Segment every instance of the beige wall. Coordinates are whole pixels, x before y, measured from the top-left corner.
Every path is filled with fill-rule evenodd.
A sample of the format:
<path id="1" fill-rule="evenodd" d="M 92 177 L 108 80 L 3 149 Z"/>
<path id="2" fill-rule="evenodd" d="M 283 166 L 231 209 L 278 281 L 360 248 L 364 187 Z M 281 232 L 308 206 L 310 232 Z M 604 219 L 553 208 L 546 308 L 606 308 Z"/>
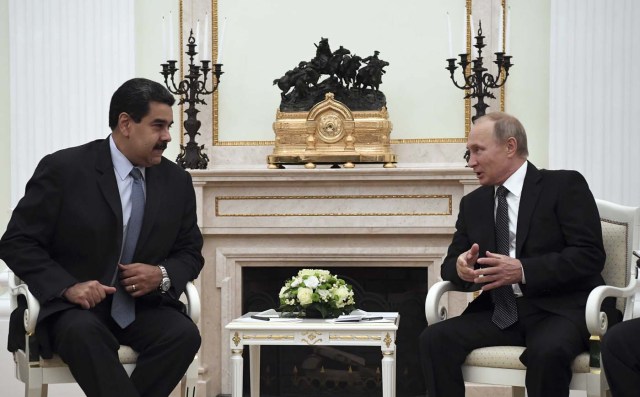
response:
<path id="1" fill-rule="evenodd" d="M 163 79 L 160 73 L 163 53 L 162 52 L 162 16 L 168 19 L 170 10 L 174 18 L 174 32 L 178 32 L 177 22 L 178 20 L 179 0 L 135 0 L 135 68 L 136 76 L 151 79 L 164 84 Z M 180 106 L 174 106 L 174 125 L 171 129 L 172 141 L 163 155 L 174 162 L 179 152 L 180 136 Z M 177 36 L 174 43 L 174 50 L 179 49 Z"/>
<path id="2" fill-rule="evenodd" d="M 528 131 L 529 137 L 530 159 L 540 167 L 546 167 L 548 163 L 548 136 L 549 132 L 548 113 L 549 51 L 549 24 L 550 0 L 542 0 L 533 2 L 524 0 L 509 0 L 513 20 L 518 22 L 511 24 L 511 51 L 514 57 L 514 66 L 507 85 L 506 110 L 520 118 Z M 135 0 L 136 24 L 136 75 L 161 81 L 160 68 L 159 64 L 162 60 L 161 24 L 162 16 L 168 16 L 169 9 L 173 11 L 173 15 L 177 19 L 180 0 Z M 10 152 L 10 117 L 9 68 L 8 62 L 0 62 L 0 86 L 8 88 L 0 92 L 0 231 L 4 230 L 10 214 L 10 183 L 11 175 Z M 8 31 L 8 0 L 0 0 L 0 59 L 9 59 Z M 164 156 L 174 161 L 179 152 L 180 134 L 180 108 L 176 106 L 174 113 L 174 121 L 175 125 L 172 129 L 172 142 Z M 253 139 L 250 135 L 243 136 L 241 130 L 234 139 L 240 141 Z M 173 27 L 177 37 L 178 27 L 177 20 Z M 176 37 L 175 50 L 179 48 Z M 256 26 L 256 30 L 259 31 L 264 27 Z"/>
<path id="3" fill-rule="evenodd" d="M 539 167 L 548 167 L 549 117 L 549 67 L 550 39 L 550 0 L 507 0 L 511 7 L 511 19 L 516 22 L 511 23 L 511 51 L 515 66 L 511 69 L 511 73 L 506 86 L 506 96 L 505 111 L 510 113 L 519 118 L 527 132 L 530 156 L 530 160 Z"/>

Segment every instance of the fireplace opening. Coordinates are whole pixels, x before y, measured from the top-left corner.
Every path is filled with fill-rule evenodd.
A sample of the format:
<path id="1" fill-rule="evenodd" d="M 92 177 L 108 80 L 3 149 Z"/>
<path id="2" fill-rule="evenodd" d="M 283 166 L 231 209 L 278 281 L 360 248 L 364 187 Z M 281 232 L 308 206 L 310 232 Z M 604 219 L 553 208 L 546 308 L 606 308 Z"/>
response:
<path id="1" fill-rule="evenodd" d="M 276 397 L 373 397 L 382 396 L 381 373 L 381 351 L 373 347 L 282 346 L 261 346 L 260 380 L 261 396 Z M 424 396 L 425 390 L 418 350 L 418 337 L 427 324 L 424 313 L 424 302 L 427 292 L 427 268 L 405 267 L 329 267 L 330 272 L 342 278 L 353 287 L 357 308 L 369 311 L 400 312 L 400 321 L 396 342 L 396 396 L 401 397 Z M 259 311 L 279 307 L 278 294 L 285 280 L 297 274 L 300 268 L 286 267 L 243 267 L 242 280 L 242 312 Z M 244 358 L 244 394 L 249 395 L 249 349 L 245 347 Z"/>

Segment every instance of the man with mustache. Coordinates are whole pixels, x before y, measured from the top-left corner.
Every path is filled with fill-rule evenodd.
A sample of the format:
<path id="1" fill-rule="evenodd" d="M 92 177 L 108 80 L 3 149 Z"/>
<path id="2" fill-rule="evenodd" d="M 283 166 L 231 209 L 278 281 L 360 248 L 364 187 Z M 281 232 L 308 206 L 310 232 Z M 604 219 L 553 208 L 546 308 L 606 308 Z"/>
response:
<path id="1" fill-rule="evenodd" d="M 169 128 L 173 123 L 172 106 L 176 100 L 161 84 L 137 77 L 126 82 L 112 95 L 109 113 L 109 125 L 112 132 L 107 138 L 53 153 L 42 158 L 26 188 L 25 195 L 14 210 L 6 231 L 0 242 L 0 257 L 26 283 L 41 305 L 37 329 L 41 357 L 49 358 L 56 352 L 67 364 L 86 396 L 153 397 L 168 396 L 184 374 L 200 346 L 200 335 L 197 327 L 184 312 L 184 306 L 178 299 L 188 282 L 197 277 L 204 263 L 201 253 L 202 237 L 197 225 L 195 196 L 190 174 L 161 156 L 171 139 Z M 117 352 L 120 344 L 129 345 L 139 353 L 136 368 L 130 378 L 119 362 Z M 12 329 L 9 336 L 9 350 L 24 342 L 24 331 Z"/>

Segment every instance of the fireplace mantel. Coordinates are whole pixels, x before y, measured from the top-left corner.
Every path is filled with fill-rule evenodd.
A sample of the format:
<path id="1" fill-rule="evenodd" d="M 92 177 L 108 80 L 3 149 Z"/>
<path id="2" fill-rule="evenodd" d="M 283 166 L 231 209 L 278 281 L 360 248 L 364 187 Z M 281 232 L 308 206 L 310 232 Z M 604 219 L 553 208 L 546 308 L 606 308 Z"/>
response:
<path id="1" fill-rule="evenodd" d="M 203 304 L 200 327 L 203 339 L 201 351 L 201 389 L 206 389 L 206 396 L 229 394 L 231 389 L 226 323 L 241 315 L 242 271 L 243 267 L 391 267 L 395 266 L 428 268 L 428 286 L 438 280 L 440 262 L 451 239 L 461 197 L 477 187 L 477 179 L 470 169 L 459 166 L 430 164 L 385 169 L 378 166 L 359 166 L 354 169 L 270 169 L 255 167 L 239 168 L 219 167 L 206 170 L 191 170 L 196 194 L 198 219 L 204 238 L 205 267 L 198 281 Z M 467 297 L 451 296 L 449 300 L 450 312 L 462 306 Z"/>

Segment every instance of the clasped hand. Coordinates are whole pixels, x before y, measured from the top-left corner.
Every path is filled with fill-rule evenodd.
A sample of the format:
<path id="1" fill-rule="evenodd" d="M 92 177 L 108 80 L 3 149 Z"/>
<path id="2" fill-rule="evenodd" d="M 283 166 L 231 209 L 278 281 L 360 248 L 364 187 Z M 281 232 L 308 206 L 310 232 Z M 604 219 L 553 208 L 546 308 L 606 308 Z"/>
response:
<path id="1" fill-rule="evenodd" d="M 120 277 L 119 281 L 127 293 L 134 297 L 142 296 L 157 289 L 162 278 L 162 274 L 160 270 L 157 266 L 141 263 L 135 263 L 126 265 L 119 264 L 119 273 Z M 104 285 L 95 280 L 91 280 L 84 282 L 78 283 L 65 290 L 63 294 L 64 298 L 73 303 L 77 304 L 86 310 L 94 307 L 106 298 L 106 296 L 116 292 L 116 288 L 111 286 Z"/>
<path id="2" fill-rule="evenodd" d="M 483 284 L 482 290 L 490 290 L 505 285 L 522 282 L 522 263 L 517 259 L 504 255 L 492 253 L 488 250 L 485 257 L 479 259 L 479 245 L 474 243 L 469 250 L 459 255 L 456 264 L 457 275 L 464 281 Z M 475 263 L 483 266 L 483 268 L 475 269 Z"/>

